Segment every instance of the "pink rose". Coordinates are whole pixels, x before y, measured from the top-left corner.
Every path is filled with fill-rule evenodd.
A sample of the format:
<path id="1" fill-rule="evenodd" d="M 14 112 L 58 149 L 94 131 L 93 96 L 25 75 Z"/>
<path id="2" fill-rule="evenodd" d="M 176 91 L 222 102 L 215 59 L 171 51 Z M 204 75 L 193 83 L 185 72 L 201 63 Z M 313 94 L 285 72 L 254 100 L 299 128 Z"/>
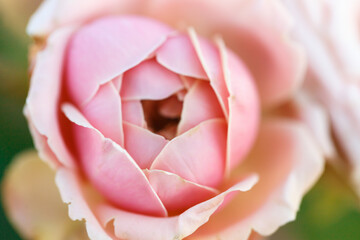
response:
<path id="1" fill-rule="evenodd" d="M 300 1 L 284 0 L 284 1 L 294 17 L 296 25 L 295 37 L 302 43 L 307 51 L 309 66 L 309 71 L 305 83 L 305 90 L 312 98 L 316 99 L 325 110 L 329 116 L 340 158 L 345 158 L 342 162 L 332 162 L 339 166 L 343 169 L 349 170 L 350 174 L 346 173 L 354 184 L 356 191 L 360 194 L 360 112 L 360 87 L 359 83 L 360 79 L 360 4 L 359 0 L 351 0 L 337 1 L 333 0 L 309 1 L 304 0 Z"/>
<path id="2" fill-rule="evenodd" d="M 282 225 L 294 219 L 302 197 L 321 174 L 323 167 L 321 152 L 305 126 L 298 120 L 278 114 L 277 108 L 290 99 L 301 83 L 304 66 L 303 56 L 297 45 L 288 38 L 288 17 L 278 1 L 160 1 L 122 1 L 108 0 L 66 1 L 47 0 L 31 20 L 28 30 L 32 36 L 43 40 L 43 49 L 38 52 L 34 61 L 30 89 L 26 104 L 25 111 L 35 143 L 41 157 L 56 170 L 56 181 L 63 201 L 69 204 L 69 217 L 74 220 L 85 220 L 88 236 L 92 239 L 197 239 L 248 239 L 251 233 L 269 235 Z M 16 211 L 10 203 L 10 215 Z"/>

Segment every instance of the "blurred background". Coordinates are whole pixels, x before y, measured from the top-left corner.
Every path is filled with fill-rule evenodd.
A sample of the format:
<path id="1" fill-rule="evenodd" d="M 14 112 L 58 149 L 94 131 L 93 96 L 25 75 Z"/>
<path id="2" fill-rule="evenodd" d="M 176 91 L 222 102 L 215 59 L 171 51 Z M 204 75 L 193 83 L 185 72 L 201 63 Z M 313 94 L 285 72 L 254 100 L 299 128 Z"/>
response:
<path id="1" fill-rule="evenodd" d="M 0 183 L 8 165 L 17 153 L 34 147 L 22 112 L 29 84 L 27 51 L 31 41 L 25 33 L 26 23 L 39 4 L 41 0 L 0 0 Z M 305 197 L 296 221 L 281 228 L 270 240 L 360 240 L 360 199 L 356 197 L 348 185 L 328 166 L 325 173 L 319 182 Z M 7 220 L 2 204 L 0 204 L 0 240 L 14 240 L 20 238 Z"/>

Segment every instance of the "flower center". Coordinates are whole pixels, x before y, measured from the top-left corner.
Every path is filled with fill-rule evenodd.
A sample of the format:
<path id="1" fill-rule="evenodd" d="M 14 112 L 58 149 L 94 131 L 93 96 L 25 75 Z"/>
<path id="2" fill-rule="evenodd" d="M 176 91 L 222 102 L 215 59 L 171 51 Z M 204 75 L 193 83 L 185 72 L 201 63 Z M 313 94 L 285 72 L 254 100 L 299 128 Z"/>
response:
<path id="1" fill-rule="evenodd" d="M 173 139 L 177 133 L 177 127 L 180 121 L 183 104 L 182 100 L 181 102 L 175 95 L 163 100 L 154 101 L 150 100 L 145 100 L 141 101 L 147 126 L 148 129 L 154 133 L 161 135 L 169 140 Z"/>

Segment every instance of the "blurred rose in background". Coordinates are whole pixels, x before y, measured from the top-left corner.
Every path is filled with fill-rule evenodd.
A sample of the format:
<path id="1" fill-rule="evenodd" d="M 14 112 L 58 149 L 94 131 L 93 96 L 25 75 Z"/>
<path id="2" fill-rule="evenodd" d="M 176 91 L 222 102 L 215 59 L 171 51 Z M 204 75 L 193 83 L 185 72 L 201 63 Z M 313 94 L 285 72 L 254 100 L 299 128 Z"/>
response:
<path id="1" fill-rule="evenodd" d="M 321 1 L 317 3 L 305 1 L 285 1 L 295 26 L 294 36 L 303 45 L 308 57 L 309 71 L 303 93 L 295 97 L 292 101 L 280 106 L 279 113 L 302 120 L 312 129 L 312 133 L 328 159 L 341 158 L 348 159 L 339 167 L 351 174 L 352 183 L 357 183 L 359 160 L 357 153 L 360 144 L 359 139 L 359 91 L 358 64 L 359 32 L 358 1 L 343 1 L 343 5 L 336 5 L 334 1 Z M 40 1 L 0 0 L 0 139 L 1 179 L 7 164 L 14 155 L 22 150 L 32 146 L 22 111 L 28 87 L 28 65 L 27 56 L 30 40 L 25 34 L 25 28 L 30 14 L 34 12 Z M 41 162 L 36 153 L 26 152 L 17 157 L 9 168 L 2 186 L 5 199 L 12 199 L 4 202 L 4 207 L 11 210 L 12 222 L 24 238 L 37 239 L 86 239 L 83 223 L 70 221 L 67 215 L 67 207 L 60 200 L 55 184 L 42 184 L 46 182 L 54 183 L 54 174 L 50 168 Z M 305 199 L 297 220 L 283 228 L 270 239 L 276 240 L 297 239 L 360 239 L 360 215 L 358 211 L 359 200 L 355 198 L 354 191 L 343 176 L 329 166 L 323 177 Z M 0 239 L 19 239 L 1 214 Z M 334 163 L 334 169 L 338 169 L 340 164 Z M 29 189 L 22 182 L 34 187 Z M 43 30 L 48 27 L 44 21 Z M 173 15 L 166 16 L 171 20 Z"/>

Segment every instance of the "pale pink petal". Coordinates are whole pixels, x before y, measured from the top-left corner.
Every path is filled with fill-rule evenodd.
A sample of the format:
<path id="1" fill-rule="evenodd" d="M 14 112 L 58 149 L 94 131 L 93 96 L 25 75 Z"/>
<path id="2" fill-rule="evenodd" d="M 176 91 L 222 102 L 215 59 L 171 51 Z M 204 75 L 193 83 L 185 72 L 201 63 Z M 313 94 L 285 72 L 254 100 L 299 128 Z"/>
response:
<path id="1" fill-rule="evenodd" d="M 259 99 L 253 81 L 246 68 L 234 54 L 226 49 L 223 43 L 219 41 L 219 48 L 223 64 L 225 80 L 227 84 L 230 95 L 228 99 L 229 109 L 228 131 L 227 150 L 227 170 L 230 170 L 241 162 L 250 150 L 256 137 L 260 113 Z"/>
<path id="2" fill-rule="evenodd" d="M 121 76 L 118 76 L 112 80 L 112 82 L 114 86 L 117 91 L 117 92 L 121 92 L 120 91 L 121 88 L 123 75 L 119 75 Z"/>
<path id="3" fill-rule="evenodd" d="M 248 158 L 237 170 L 233 172 L 231 178 L 236 178 L 248 172 L 254 172 L 259 174 L 259 183 L 247 193 L 236 196 L 219 211 L 214 214 L 208 223 L 198 230 L 193 237 L 196 239 L 203 239 L 197 236 L 206 236 L 206 239 L 233 239 L 246 240 L 251 231 L 253 230 L 264 236 L 270 235 L 281 226 L 286 223 L 295 219 L 296 213 L 299 208 L 301 200 L 304 195 L 320 176 L 323 170 L 324 162 L 320 152 L 308 131 L 301 123 L 283 119 L 267 119 L 261 126 L 258 139 L 253 150 Z M 238 237 L 246 232 L 247 236 Z"/>
<path id="4" fill-rule="evenodd" d="M 98 190 L 109 200 L 118 206 L 130 211 L 160 216 L 166 216 L 166 211 L 164 207 L 154 191 L 151 187 L 146 177 L 139 167 L 127 152 L 113 141 L 105 137 L 97 130 L 92 127 L 76 108 L 68 104 L 64 104 L 62 108 L 66 116 L 73 124 L 73 136 L 82 168 L 94 187 Z"/>
<path id="5" fill-rule="evenodd" d="M 121 90 L 121 94 L 122 99 L 127 100 L 139 100 L 146 99 L 157 100 L 166 98 L 170 96 L 183 88 L 183 83 L 178 75 L 168 70 L 160 65 L 153 59 L 149 59 L 141 63 L 132 69 L 124 73 L 122 86 Z"/>
<path id="6" fill-rule="evenodd" d="M 229 48 L 242 58 L 250 69 L 256 81 L 259 88 L 262 103 L 267 106 L 273 105 L 278 103 L 291 95 L 300 84 L 302 80 L 305 67 L 304 57 L 298 46 L 289 40 L 289 24 L 291 20 L 287 15 L 278 1 L 228 0 L 226 2 L 214 0 L 175 0 L 171 1 L 163 0 L 153 0 L 149 5 L 147 11 L 148 15 L 161 20 L 173 26 L 179 28 L 194 27 L 197 32 L 202 36 L 210 38 L 216 35 L 221 35 L 224 39 Z"/>
<path id="7" fill-rule="evenodd" d="M 164 42 L 172 30 L 163 24 L 147 18 L 132 16 L 113 16 L 103 18 L 95 21 L 84 26 L 75 33 L 68 45 L 66 68 L 67 87 L 71 98 L 76 104 L 81 105 L 87 102 L 96 93 L 98 86 L 112 80 L 129 69 L 135 66 L 145 59 L 157 48 Z"/>
<path id="8" fill-rule="evenodd" d="M 66 205 L 62 202 L 57 188 L 54 181 L 55 173 L 51 168 L 40 159 L 35 151 L 28 151 L 16 156 L 5 173 L 2 183 L 2 197 L 4 209 L 12 223 L 24 239 L 47 239 L 62 240 L 67 237 L 77 237 L 82 239 L 86 239 L 86 232 L 83 224 L 79 222 L 74 222 L 69 219 L 67 212 Z M 51 214 L 48 213 L 51 209 Z"/>
<path id="9" fill-rule="evenodd" d="M 167 143 L 168 141 L 160 135 L 155 134 L 148 130 L 144 128 L 128 123 L 124 122 L 125 149 L 131 156 L 136 162 L 141 169 L 149 168 L 156 157 Z"/>
<path id="10" fill-rule="evenodd" d="M 194 127 L 204 121 L 215 118 L 224 118 L 224 115 L 220 106 L 217 98 L 214 92 L 209 83 L 199 80 L 195 83 L 194 83 L 185 96 L 184 100 L 183 109 L 178 127 L 178 134 L 181 134 L 190 129 Z"/>
<path id="11" fill-rule="evenodd" d="M 119 2 L 118 0 L 105 0 L 101 1 L 95 0 L 76 0 L 76 2 L 72 0 L 45 0 L 41 6 L 31 18 L 28 26 L 27 27 L 27 33 L 30 35 L 40 37 L 46 36 L 56 29 L 65 25 L 79 25 L 100 16 L 114 14 L 134 13 L 139 12 L 139 3 L 141 4 L 142 0 L 123 1 Z"/>
<path id="12" fill-rule="evenodd" d="M 98 196 L 97 196 L 89 191 L 86 186 L 79 177 L 78 173 L 66 168 L 61 168 L 57 170 L 57 171 L 55 180 L 61 196 L 62 201 L 68 205 L 68 214 L 71 219 L 75 221 L 77 220 L 80 221 L 85 220 L 85 224 L 88 236 L 90 239 L 109 240 L 113 240 L 113 234 L 106 231 L 101 224 L 101 223 L 94 214 L 93 206 L 97 201 Z"/>
<path id="13" fill-rule="evenodd" d="M 167 99 L 166 99 L 159 103 L 159 107 L 158 110 L 161 115 L 168 118 L 180 118 L 182 111 L 182 107 L 183 103 L 179 100 L 177 96 L 173 96 Z"/>
<path id="14" fill-rule="evenodd" d="M 47 48 L 38 53 L 36 59 L 36 64 L 33 71 L 31 79 L 31 84 L 28 96 L 26 100 L 26 116 L 32 124 L 34 130 L 47 140 L 47 144 L 60 163 L 69 167 L 74 167 L 74 163 L 72 157 L 63 140 L 59 124 L 59 110 L 58 103 L 61 97 L 61 90 L 63 63 L 67 43 L 74 30 L 73 28 L 64 28 L 56 31 L 47 39 Z M 39 150 L 42 151 L 41 147 Z"/>
<path id="15" fill-rule="evenodd" d="M 183 82 L 185 87 L 187 90 L 191 88 L 193 84 L 197 82 L 200 79 L 184 76 L 182 74 L 181 78 Z"/>
<path id="16" fill-rule="evenodd" d="M 194 29 L 190 28 L 189 30 L 189 34 L 191 41 L 195 48 L 195 50 L 206 73 L 210 81 L 210 83 L 217 97 L 226 118 L 228 120 L 229 110 L 229 106 L 227 101 L 229 94 L 226 84 L 224 76 L 222 63 L 219 50 L 215 46 L 215 45 L 201 38 L 198 38 L 196 34 Z"/>
<path id="17" fill-rule="evenodd" d="M 200 185 L 186 180 L 180 177 L 175 174 L 167 172 L 160 170 L 146 170 L 145 173 L 150 183 L 168 211 L 173 214 L 179 213 L 184 210 L 211 198 L 216 196 L 219 192 L 215 189 Z"/>
<path id="18" fill-rule="evenodd" d="M 122 121 L 121 102 L 120 97 L 117 91 L 111 82 L 101 85 L 95 96 L 85 105 L 80 109 L 86 118 L 90 123 L 93 126 L 102 133 L 104 137 L 109 138 L 121 146 L 124 146 L 124 134 L 122 125 Z"/>
<path id="19" fill-rule="evenodd" d="M 156 54 L 156 58 L 159 63 L 170 70 L 179 74 L 196 78 L 204 79 L 208 79 L 208 78 L 201 64 L 193 46 L 188 36 L 186 35 L 176 35 L 178 36 L 171 37 L 157 50 Z"/>
<path id="20" fill-rule="evenodd" d="M 130 213 L 105 205 L 99 206 L 96 212 L 97 212 L 100 220 L 104 226 L 114 219 L 114 227 L 116 236 L 121 239 L 143 240 L 145 235 L 147 240 L 157 240 L 178 239 L 182 239 L 192 234 L 195 230 L 208 221 L 210 217 L 222 203 L 229 194 L 236 192 L 245 192 L 250 190 L 257 181 L 257 176 L 250 176 L 226 191 L 213 198 L 194 206 L 178 216 L 165 218 L 158 218 Z"/>
<path id="21" fill-rule="evenodd" d="M 185 179 L 205 186 L 214 187 L 218 185 L 223 179 L 224 173 L 226 150 L 226 122 L 221 119 L 212 119 L 204 122 L 193 128 L 181 135 L 171 140 L 164 148 L 152 164 L 151 169 L 158 169 L 174 173 Z"/>
<path id="22" fill-rule="evenodd" d="M 314 138 L 315 138 L 323 153 L 329 160 L 333 160 L 336 153 L 335 147 L 331 137 L 330 118 L 323 107 L 308 95 L 302 92 L 302 93 L 295 95 L 293 101 L 288 102 L 276 109 L 275 113 L 284 116 L 292 118 L 297 119 L 305 123 L 310 130 Z"/>
<path id="23" fill-rule="evenodd" d="M 135 125 L 142 127 L 145 127 L 146 125 L 144 113 L 141 102 L 137 100 L 130 101 L 126 101 L 122 100 L 122 114 L 123 121 L 128 122 Z"/>
<path id="24" fill-rule="evenodd" d="M 61 163 L 57 158 L 54 153 L 50 148 L 47 142 L 47 138 L 43 135 L 42 136 L 34 126 L 29 118 L 30 117 L 26 117 L 28 118 L 28 126 L 33 139 L 34 144 L 36 149 L 38 150 L 40 158 L 47 162 L 52 168 L 55 168 L 61 165 Z M 24 116 L 28 116 L 28 112 L 26 106 L 24 109 Z"/>

